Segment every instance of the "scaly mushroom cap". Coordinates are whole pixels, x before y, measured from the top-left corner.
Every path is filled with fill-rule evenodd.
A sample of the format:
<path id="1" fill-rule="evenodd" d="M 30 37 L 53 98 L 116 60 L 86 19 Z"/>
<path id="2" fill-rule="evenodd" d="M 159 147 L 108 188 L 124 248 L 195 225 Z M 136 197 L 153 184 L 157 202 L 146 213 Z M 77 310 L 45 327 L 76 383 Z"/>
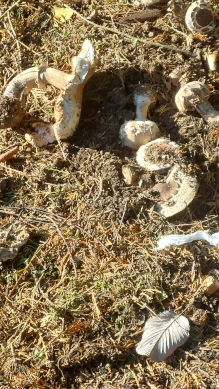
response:
<path id="1" fill-rule="evenodd" d="M 191 31 L 197 32 L 201 34 L 205 34 L 211 31 L 215 27 L 214 18 L 214 14 L 212 9 L 209 5 L 209 2 L 208 2 L 204 0 L 199 0 L 192 3 L 187 10 L 185 17 L 185 23 L 188 29 Z"/>
<path id="2" fill-rule="evenodd" d="M 168 177 L 165 184 L 171 185 L 175 184 L 169 192 L 169 198 L 163 199 L 164 201 L 157 204 L 155 208 L 157 212 L 158 212 L 166 218 L 171 217 L 184 210 L 192 201 L 195 197 L 197 193 L 199 186 L 197 179 L 194 175 L 186 173 L 178 164 L 172 168 Z M 160 196 L 162 199 L 162 191 Z"/>
<path id="3" fill-rule="evenodd" d="M 138 150 L 140 146 L 141 146 L 155 139 L 159 136 L 161 135 L 160 129 L 158 127 L 154 122 L 148 120 L 146 121 L 129 121 L 124 123 L 120 128 L 120 138 L 122 142 L 122 145 L 125 146 L 129 147 L 134 150 Z"/>
<path id="4" fill-rule="evenodd" d="M 180 112 L 185 113 L 188 111 L 192 111 L 196 108 L 194 107 L 209 99 L 210 94 L 208 88 L 204 83 L 197 81 L 193 81 L 186 84 L 182 87 L 180 88 L 175 97 L 175 103 L 177 107 Z"/>
<path id="5" fill-rule="evenodd" d="M 170 168 L 178 157 L 179 155 L 179 147 L 176 143 L 164 138 L 159 138 L 152 141 L 140 147 L 136 154 L 136 160 L 139 165 L 149 171 L 158 171 L 162 172 Z"/>

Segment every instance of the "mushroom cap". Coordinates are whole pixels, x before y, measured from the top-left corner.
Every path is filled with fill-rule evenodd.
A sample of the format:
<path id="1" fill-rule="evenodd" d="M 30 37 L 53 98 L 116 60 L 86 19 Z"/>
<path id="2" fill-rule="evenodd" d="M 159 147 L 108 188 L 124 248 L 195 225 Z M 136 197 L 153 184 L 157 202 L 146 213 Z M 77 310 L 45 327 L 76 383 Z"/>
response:
<path id="1" fill-rule="evenodd" d="M 159 138 L 146 144 L 142 145 L 139 149 L 136 154 L 136 160 L 139 165 L 145 169 L 149 171 L 156 171 L 160 172 L 165 171 L 170 168 L 179 154 L 179 147 L 176 143 L 169 140 L 165 138 Z"/>
<path id="2" fill-rule="evenodd" d="M 191 4 L 187 10 L 185 17 L 185 23 L 187 28 L 191 31 L 197 32 L 203 34 L 210 32 L 214 27 L 215 26 L 214 19 L 214 14 L 212 8 L 210 7 L 208 2 L 204 0 L 197 0 Z"/>
<path id="3" fill-rule="evenodd" d="M 192 111 L 196 108 L 194 107 L 209 99 L 210 93 L 208 87 L 203 83 L 199 81 L 193 81 L 186 84 L 182 87 L 180 88 L 175 97 L 175 103 L 177 107 L 180 112 L 184 113 L 188 111 Z"/>
<path id="4" fill-rule="evenodd" d="M 137 107 L 154 104 L 156 103 L 157 99 L 154 91 L 150 89 L 145 85 L 139 85 L 139 86 L 135 88 L 133 101 L 136 107 Z"/>
<path id="5" fill-rule="evenodd" d="M 179 186 L 173 190 L 177 189 L 177 191 L 173 194 L 169 200 L 158 203 L 155 208 L 157 212 L 158 212 L 165 217 L 171 217 L 178 213 L 182 211 L 189 205 L 196 195 L 199 187 L 199 184 L 195 175 L 190 174 L 192 173 L 186 173 L 178 164 L 172 168 L 168 177 L 166 181 L 167 184 L 171 184 L 172 182 L 176 182 Z"/>
<path id="6" fill-rule="evenodd" d="M 158 128 L 157 124 L 152 121 L 147 120 L 145 121 L 129 121 L 124 123 L 120 128 L 120 133 L 119 133 L 123 146 L 126 146 L 134 150 L 138 150 L 140 146 L 141 146 L 151 141 L 161 135 L 160 129 Z"/>

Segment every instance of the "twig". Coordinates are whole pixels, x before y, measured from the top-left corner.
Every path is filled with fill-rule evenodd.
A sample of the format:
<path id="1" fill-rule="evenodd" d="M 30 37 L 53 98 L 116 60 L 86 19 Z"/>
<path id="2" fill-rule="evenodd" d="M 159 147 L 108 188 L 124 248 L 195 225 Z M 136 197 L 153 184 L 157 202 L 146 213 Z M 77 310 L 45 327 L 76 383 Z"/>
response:
<path id="1" fill-rule="evenodd" d="M 19 146 L 16 146 L 11 149 L 5 152 L 0 154 L 0 162 L 5 162 L 13 158 L 16 153 L 18 153 L 19 149 Z"/>
<path id="2" fill-rule="evenodd" d="M 52 222 L 56 228 L 60 236 L 65 244 L 70 257 L 71 258 L 74 270 L 75 276 L 77 276 L 77 272 L 74 260 L 71 252 L 67 242 L 60 229 L 56 222 L 55 222 L 52 217 L 51 219 L 48 215 L 47 217 L 48 219 L 52 221 Z"/>
<path id="3" fill-rule="evenodd" d="M 15 31 L 11 21 L 10 15 L 9 11 L 7 11 L 7 15 L 9 23 L 9 24 L 11 28 L 12 33 L 17 45 L 18 50 L 19 62 L 18 66 L 20 71 L 21 71 L 21 66 L 22 60 L 20 47 Z"/>
<path id="4" fill-rule="evenodd" d="M 13 8 L 19 4 L 21 0 L 16 1 L 14 4 L 12 4 L 1 16 L 0 14 L 0 19 L 1 19 L 8 13 L 6 12 L 10 12 Z"/>
<path id="5" fill-rule="evenodd" d="M 41 54 L 30 48 L 28 46 L 18 39 L 16 40 L 24 47 L 28 50 L 39 56 L 41 55 Z M 6 30 L 10 36 L 14 39 L 16 39 L 12 33 L 6 28 L 5 23 L 4 25 Z"/>
<path id="6" fill-rule="evenodd" d="M 111 247 L 111 251 L 115 243 L 122 225 L 126 211 L 127 205 L 127 201 L 124 206 L 123 213 L 121 218 L 120 223 L 115 236 L 112 243 Z"/>
<path id="7" fill-rule="evenodd" d="M 148 40 L 141 38 L 135 37 L 127 33 L 119 31 L 118 29 L 114 29 L 109 27 L 99 25 L 83 16 L 78 12 L 72 8 L 65 4 L 64 5 L 65 7 L 71 9 L 72 12 L 87 23 L 92 25 L 97 28 L 100 29 L 122 36 L 132 41 L 134 40 L 143 43 L 148 46 L 152 46 L 174 51 L 179 52 L 186 55 L 190 55 L 190 53 L 184 50 L 180 49 L 175 46 L 171 45 L 164 45 L 156 42 L 152 42 Z"/>

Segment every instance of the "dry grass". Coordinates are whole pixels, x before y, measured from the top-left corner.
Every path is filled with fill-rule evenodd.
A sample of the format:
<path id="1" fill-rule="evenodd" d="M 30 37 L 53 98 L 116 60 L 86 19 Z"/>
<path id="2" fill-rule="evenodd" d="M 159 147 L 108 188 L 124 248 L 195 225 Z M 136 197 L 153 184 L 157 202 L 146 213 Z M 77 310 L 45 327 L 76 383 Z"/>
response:
<path id="1" fill-rule="evenodd" d="M 178 118 L 173 106 L 171 91 L 167 90 L 166 76 L 184 60 L 188 77 L 201 74 L 202 64 L 193 54 L 194 48 L 206 49 L 207 42 L 192 37 L 193 46 L 189 47 L 185 37 L 169 15 L 145 24 L 120 22 L 123 16 L 139 8 L 126 1 L 66 2 L 86 18 L 94 8 L 98 10 L 98 28 L 75 15 L 63 24 L 53 19 L 52 4 L 63 6 L 63 2 L 41 1 L 23 1 L 2 3 L 0 20 L 1 30 L 0 83 L 3 91 L 7 82 L 22 69 L 44 63 L 70 72 L 70 57 L 79 50 L 84 38 L 91 38 L 99 58 L 97 73 L 86 87 L 81 122 L 75 137 L 64 145 L 68 160 L 63 162 L 59 147 L 55 144 L 36 151 L 24 142 L 23 134 L 33 118 L 29 119 L 19 131 L 2 130 L 0 134 L 1 150 L 16 144 L 20 144 L 20 153 L 11 161 L 0 166 L 0 175 L 7 178 L 7 188 L 3 191 L 0 201 L 1 229 L 22 225 L 29 230 L 30 239 L 12 262 L 2 263 L 0 276 L 1 302 L 0 328 L 1 358 L 0 384 L 3 389 L 126 388 L 217 389 L 219 385 L 218 293 L 210 297 L 196 293 L 202 276 L 213 267 L 218 268 L 219 255 L 217 249 L 202 242 L 155 253 L 156 239 L 165 234 L 191 232 L 201 229 L 219 231 L 218 206 L 218 182 L 217 135 L 211 136 L 200 118 L 194 117 L 195 134 L 188 131 L 192 119 Z M 122 149 L 118 141 L 118 130 L 121 118 L 114 91 L 131 96 L 133 85 L 145 81 L 150 83 L 158 93 L 158 104 L 153 115 L 164 131 L 182 143 L 189 165 L 195 163 L 202 183 L 198 196 L 191 207 L 171 221 L 165 220 L 153 211 L 153 206 L 136 187 L 126 187 L 121 172 L 122 165 L 133 158 L 129 151 Z M 191 338 L 165 362 L 153 363 L 147 358 L 137 356 L 135 350 L 146 318 L 150 315 L 149 309 L 158 312 L 168 308 L 181 313 L 189 304 L 185 314 L 191 316 L 197 308 L 202 308 L 206 318 L 200 326 L 191 324 Z M 52 108 L 58 91 L 34 91 L 28 102 L 29 112 L 32 116 L 48 121 L 52 119 Z M 146 27 L 151 32 L 150 41 L 167 45 L 176 45 L 177 49 L 191 52 L 188 58 L 180 53 L 146 45 L 134 38 L 147 39 Z M 120 34 L 111 33 L 103 26 L 119 30 Z M 209 76 L 207 81 L 217 87 L 214 77 Z M 212 34 L 212 48 L 217 44 Z M 134 37 L 126 39 L 123 33 Z M 132 109 L 132 103 L 128 103 L 128 110 Z"/>

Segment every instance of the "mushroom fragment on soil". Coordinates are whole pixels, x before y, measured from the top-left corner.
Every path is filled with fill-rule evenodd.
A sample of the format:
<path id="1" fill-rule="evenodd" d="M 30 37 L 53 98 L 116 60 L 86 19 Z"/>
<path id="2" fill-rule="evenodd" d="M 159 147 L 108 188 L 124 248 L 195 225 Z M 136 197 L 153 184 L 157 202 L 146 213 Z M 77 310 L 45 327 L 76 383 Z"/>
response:
<path id="1" fill-rule="evenodd" d="M 153 91 L 149 90 L 144 86 L 140 86 L 136 88 L 134 95 L 134 103 L 136 107 L 136 119 L 131 121 L 126 121 L 120 128 L 120 138 L 122 142 L 123 146 L 126 146 L 136 150 L 141 146 L 160 136 L 160 131 L 156 123 L 147 119 L 148 110 L 150 106 L 156 102 L 156 98 Z"/>
<path id="2" fill-rule="evenodd" d="M 187 10 L 185 17 L 185 23 L 187 28 L 191 31 L 197 32 L 201 34 L 205 34 L 209 32 L 213 29 L 215 25 L 214 22 L 214 16 L 212 8 L 209 6 L 209 2 L 208 2 L 204 0 L 197 0 L 191 4 Z"/>
<path id="3" fill-rule="evenodd" d="M 146 170 L 151 171 L 163 172 L 171 168 L 172 164 L 174 163 L 176 159 L 179 154 L 179 147 L 176 143 L 169 140 L 165 138 L 159 138 L 152 141 L 140 147 L 136 154 L 136 160 L 139 165 Z"/>
<path id="4" fill-rule="evenodd" d="M 219 290 L 219 271 L 216 269 L 212 269 L 209 273 L 209 275 L 203 280 L 202 287 L 207 294 L 211 295 L 215 293 Z"/>
<path id="5" fill-rule="evenodd" d="M 171 217 L 180 212 L 184 210 L 192 201 L 195 197 L 197 193 L 199 186 L 196 176 L 190 173 L 186 173 L 185 170 L 178 165 L 175 165 L 171 170 L 166 180 L 165 186 L 160 188 L 160 197 L 162 201 L 158 203 L 155 207 L 156 211 L 166 218 Z M 157 188 L 155 186 L 152 190 Z"/>
<path id="6" fill-rule="evenodd" d="M 8 85 L 5 90 L 0 100 L 0 129 L 12 127 L 17 127 L 21 122 L 26 112 L 25 107 L 27 96 L 32 88 L 45 88 L 49 84 L 54 86 L 60 89 L 64 88 L 72 78 L 72 76 L 65 73 L 56 69 L 51 68 L 43 66 L 44 67 L 35 67 L 27 69 L 21 73 L 16 76 Z"/>
<path id="7" fill-rule="evenodd" d="M 83 90 L 85 84 L 93 73 L 97 62 L 93 46 L 89 40 L 85 40 L 82 46 L 80 53 L 72 59 L 72 74 L 70 75 L 55 69 L 44 67 L 28 69 L 20 74 L 11 81 L 5 91 L 2 99 L 0 103 L 1 112 L 0 119 L 0 128 L 15 127 L 19 125 L 25 114 L 25 107 L 27 95 L 33 87 L 44 87 L 49 84 L 62 90 L 56 102 L 54 111 L 55 117 L 55 125 L 43 124 L 36 128 L 36 134 L 26 134 L 25 139 L 35 146 L 42 146 L 60 139 L 65 139 L 73 134 L 78 124 L 80 118 Z"/>
<path id="8" fill-rule="evenodd" d="M 210 126 L 214 128 L 219 125 L 219 112 L 215 110 L 212 106 L 208 101 L 210 94 L 208 87 L 203 83 L 199 81 L 193 81 L 186 84 L 180 88 L 175 97 L 175 102 L 177 107 L 180 112 L 185 113 L 191 111 L 196 110 Z"/>

